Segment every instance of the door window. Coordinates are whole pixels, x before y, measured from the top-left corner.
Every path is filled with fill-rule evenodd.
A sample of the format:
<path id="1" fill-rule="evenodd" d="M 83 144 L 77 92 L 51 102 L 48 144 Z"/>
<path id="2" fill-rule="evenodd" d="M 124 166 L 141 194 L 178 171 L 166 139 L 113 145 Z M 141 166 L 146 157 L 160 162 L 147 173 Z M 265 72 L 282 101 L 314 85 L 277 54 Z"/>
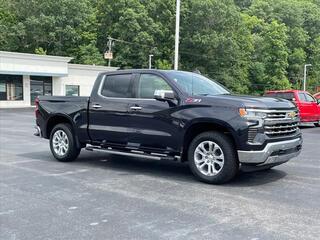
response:
<path id="1" fill-rule="evenodd" d="M 306 100 L 308 102 L 316 102 L 314 98 L 308 94 L 305 94 Z"/>
<path id="2" fill-rule="evenodd" d="M 111 75 L 107 76 L 104 82 L 101 94 L 106 97 L 123 98 L 132 98 L 131 84 L 131 80 L 132 74 L 122 74 L 120 75 Z"/>
<path id="3" fill-rule="evenodd" d="M 307 101 L 304 93 L 299 93 L 298 96 L 299 94 L 299 99 L 304 102 L 306 102 Z"/>
<path id="4" fill-rule="evenodd" d="M 172 89 L 168 83 L 162 78 L 156 75 L 152 74 L 141 74 L 138 86 L 137 93 L 137 98 L 152 99 L 154 98 L 154 94 L 156 90 L 172 90 Z"/>

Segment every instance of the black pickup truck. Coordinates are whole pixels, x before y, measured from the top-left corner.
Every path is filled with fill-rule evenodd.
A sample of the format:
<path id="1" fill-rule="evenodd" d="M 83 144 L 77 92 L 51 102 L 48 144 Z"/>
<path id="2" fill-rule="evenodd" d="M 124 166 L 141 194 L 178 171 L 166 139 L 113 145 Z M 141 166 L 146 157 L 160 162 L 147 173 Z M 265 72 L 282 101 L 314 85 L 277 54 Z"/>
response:
<path id="1" fill-rule="evenodd" d="M 83 147 L 91 151 L 102 151 L 107 153 L 153 159 L 157 160 L 166 159 L 170 160 L 187 161 L 193 174 L 202 181 L 209 183 L 222 183 L 231 180 L 236 174 L 240 168 L 249 171 L 253 169 L 267 169 L 285 162 L 298 155 L 301 151 L 302 139 L 300 131 L 298 127 L 299 117 L 297 110 L 293 104 L 287 100 L 274 98 L 233 95 L 225 88 L 219 84 L 199 74 L 181 71 L 163 70 L 122 70 L 111 72 L 101 73 L 97 78 L 90 97 L 55 97 L 41 96 L 36 99 L 36 135 L 50 140 L 51 152 L 57 160 L 65 162 L 75 160 Z"/>

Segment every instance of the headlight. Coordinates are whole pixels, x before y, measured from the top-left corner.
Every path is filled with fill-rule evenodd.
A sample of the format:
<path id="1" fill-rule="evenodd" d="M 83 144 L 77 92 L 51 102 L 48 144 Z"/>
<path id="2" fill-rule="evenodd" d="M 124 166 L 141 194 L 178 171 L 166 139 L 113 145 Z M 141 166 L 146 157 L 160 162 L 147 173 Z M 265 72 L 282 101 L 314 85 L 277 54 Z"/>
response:
<path id="1" fill-rule="evenodd" d="M 247 110 L 244 108 L 240 108 L 239 111 L 239 115 L 242 117 L 250 119 L 263 119 L 267 117 L 267 114 L 264 112 L 258 110 L 254 110 L 250 109 L 251 110 Z"/>

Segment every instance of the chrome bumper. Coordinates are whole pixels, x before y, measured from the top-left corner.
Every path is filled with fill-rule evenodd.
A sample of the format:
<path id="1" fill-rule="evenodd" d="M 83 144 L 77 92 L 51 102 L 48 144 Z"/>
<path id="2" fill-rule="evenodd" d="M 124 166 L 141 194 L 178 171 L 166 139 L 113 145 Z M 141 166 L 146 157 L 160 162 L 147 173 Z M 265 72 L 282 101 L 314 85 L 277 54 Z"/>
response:
<path id="1" fill-rule="evenodd" d="M 301 137 L 295 139 L 291 140 L 284 141 L 278 142 L 268 143 L 264 149 L 260 151 L 243 151 L 239 150 L 238 153 L 239 163 L 261 165 L 277 164 L 285 162 L 299 155 L 301 151 L 302 139 Z"/>

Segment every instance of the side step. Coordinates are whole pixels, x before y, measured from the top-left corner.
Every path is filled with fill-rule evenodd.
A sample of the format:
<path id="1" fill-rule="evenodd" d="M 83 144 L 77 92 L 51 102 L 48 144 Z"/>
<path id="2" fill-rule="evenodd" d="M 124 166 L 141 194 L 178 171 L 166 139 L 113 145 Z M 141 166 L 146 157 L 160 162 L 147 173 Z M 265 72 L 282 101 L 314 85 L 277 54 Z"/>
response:
<path id="1" fill-rule="evenodd" d="M 103 152 L 116 155 L 128 156 L 133 157 L 143 158 L 157 160 L 170 160 L 174 161 L 176 160 L 180 160 L 180 157 L 178 156 L 171 156 L 163 154 L 153 153 L 151 153 L 149 154 L 142 151 L 134 150 L 123 151 L 110 148 L 102 148 L 97 146 L 87 145 L 87 146 L 85 149 L 89 151 L 94 151 Z"/>

